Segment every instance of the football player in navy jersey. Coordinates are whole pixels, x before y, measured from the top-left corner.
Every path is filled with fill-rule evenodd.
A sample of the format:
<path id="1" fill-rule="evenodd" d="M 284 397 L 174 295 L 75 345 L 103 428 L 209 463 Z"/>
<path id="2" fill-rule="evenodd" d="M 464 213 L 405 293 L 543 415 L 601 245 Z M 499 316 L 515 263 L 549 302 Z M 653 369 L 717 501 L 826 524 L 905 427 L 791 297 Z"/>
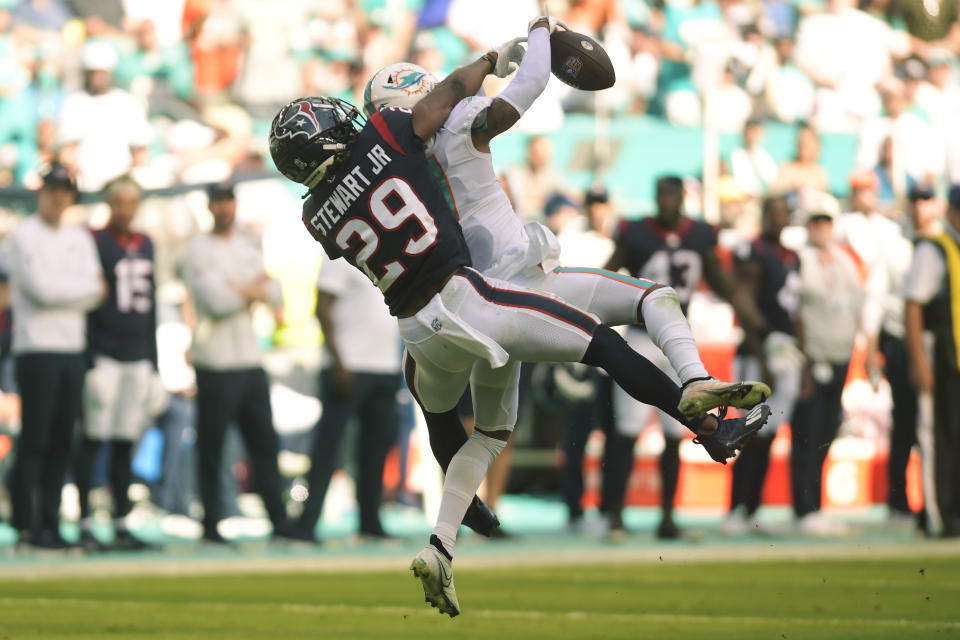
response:
<path id="1" fill-rule="evenodd" d="M 791 213 L 787 200 L 781 196 L 764 199 L 762 210 L 762 227 L 760 237 L 737 248 L 734 257 L 734 273 L 741 287 L 755 302 L 763 318 L 762 325 L 745 326 L 744 340 L 738 348 L 736 361 L 739 372 L 757 376 L 771 385 L 772 394 L 768 401 L 772 411 L 772 419 L 743 449 L 734 465 L 731 489 L 731 506 L 729 514 L 721 526 L 721 532 L 732 536 L 747 532 L 778 533 L 757 520 L 755 514 L 760 505 L 762 489 L 769 462 L 770 447 L 779 425 L 790 418 L 800 390 L 804 363 L 802 347 L 798 342 L 803 337 L 798 309 L 801 285 L 798 254 L 781 243 L 782 230 L 791 222 Z"/>
<path id="2" fill-rule="evenodd" d="M 684 317 L 693 294 L 703 278 L 717 295 L 731 302 L 745 324 L 759 322 L 757 310 L 727 278 L 716 252 L 717 229 L 711 225 L 685 216 L 683 212 L 684 186 L 680 177 L 664 176 L 655 181 L 657 216 L 621 222 L 614 234 L 615 251 L 604 268 L 615 272 L 623 267 L 633 276 L 670 286 L 675 290 Z M 623 529 L 621 513 L 625 487 L 632 469 L 634 442 L 650 421 L 650 408 L 637 403 L 621 389 L 614 389 L 615 430 L 610 443 L 614 449 L 604 470 L 605 493 L 612 504 L 605 505 L 611 533 L 615 535 Z M 662 519 L 657 531 L 658 538 L 678 538 L 682 534 L 672 517 L 679 472 L 679 447 L 686 429 L 670 416 L 661 412 L 660 421 L 666 444 L 660 458 Z M 644 328 L 633 325 L 628 328 L 626 339 L 632 348 L 660 366 L 677 382 L 688 377 L 674 371 Z"/>
<path id="3" fill-rule="evenodd" d="M 423 411 L 448 416 L 471 380 L 475 407 L 476 430 L 449 463 L 437 522 L 427 546 L 415 558 L 410 568 L 421 581 L 427 601 L 452 617 L 460 612 L 452 575 L 452 556 L 457 530 L 490 463 L 503 450 L 516 421 L 515 402 L 504 401 L 506 394 L 516 393 L 515 367 L 505 367 L 511 361 L 576 361 L 603 368 L 638 400 L 655 404 L 732 452 L 766 422 L 766 407 L 757 408 L 745 418 L 722 422 L 708 414 L 686 422 L 677 408 L 682 390 L 647 360 L 629 349 L 618 335 L 589 315 L 557 298 L 484 276 L 470 268 L 470 258 L 456 216 L 430 171 L 424 150 L 459 101 L 476 93 L 487 73 L 507 76 L 517 41 L 510 41 L 450 75 L 412 109 L 393 107 L 377 111 L 361 127 L 359 110 L 341 100 L 321 97 L 297 99 L 281 109 L 271 125 L 270 148 L 275 164 L 285 176 L 311 189 L 303 210 L 303 223 L 332 260 L 341 257 L 365 273 L 381 291 L 392 315 L 396 316 L 407 351 L 404 374 Z"/>
<path id="4" fill-rule="evenodd" d="M 142 549 L 148 546 L 130 533 L 124 522 L 132 506 L 127 495 L 131 473 L 131 450 L 148 425 L 157 363 L 154 263 L 154 249 L 149 237 L 130 228 L 143 194 L 140 186 L 130 177 L 124 175 L 108 183 L 102 192 L 111 212 L 106 227 L 93 232 L 107 287 L 107 295 L 102 304 L 87 316 L 87 353 L 92 368 L 87 372 L 84 391 L 84 437 L 77 473 L 81 514 L 80 527 L 80 544 L 89 551 L 104 547 L 92 534 L 89 495 L 93 462 L 104 443 L 111 442 L 110 483 L 114 500 L 115 548 Z"/>

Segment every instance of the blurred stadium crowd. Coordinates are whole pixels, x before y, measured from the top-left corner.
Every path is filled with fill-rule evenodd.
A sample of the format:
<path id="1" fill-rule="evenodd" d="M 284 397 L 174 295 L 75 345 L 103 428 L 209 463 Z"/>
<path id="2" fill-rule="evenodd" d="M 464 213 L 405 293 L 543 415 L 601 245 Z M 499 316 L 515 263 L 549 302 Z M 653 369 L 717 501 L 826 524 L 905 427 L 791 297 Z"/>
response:
<path id="1" fill-rule="evenodd" d="M 235 201 L 237 231 L 262 251 L 265 272 L 282 284 L 284 304 L 261 290 L 238 293 L 255 339 L 265 348 L 279 448 L 304 455 L 280 460 L 287 499 L 304 503 L 311 429 L 321 412 L 314 372 L 330 365 L 330 354 L 321 357 L 315 307 L 320 256 L 297 219 L 301 194 L 273 172 L 265 139 L 276 108 L 298 95 L 329 95 L 361 105 L 364 84 L 377 69 L 402 59 L 418 63 L 439 77 L 521 31 L 540 6 L 525 0 L 209 0 L 0 0 L 0 234 L 9 239 L 36 208 L 36 190 L 64 185 L 64 168 L 78 186 L 79 204 L 65 208 L 64 220 L 102 230 L 114 216 L 109 187 L 126 175 L 139 186 L 133 228 L 152 238 L 158 353 L 154 358 L 168 399 L 147 439 L 135 436 L 143 457 L 135 475 L 153 490 L 149 499 L 166 511 L 197 517 L 193 463 L 175 452 L 191 448 L 202 426 L 196 421 L 197 365 L 186 353 L 205 312 L 185 263 L 197 240 L 218 227 L 217 200 Z M 767 229 L 767 210 L 787 206 L 782 245 L 801 251 L 809 245 L 810 221 L 830 219 L 837 240 L 848 247 L 858 276 L 845 296 L 862 300 L 841 373 L 845 381 L 851 356 L 866 360 L 862 385 L 844 397 L 844 433 L 872 441 L 886 453 L 891 427 L 890 386 L 881 379 L 880 334 L 904 340 L 903 327 L 889 329 L 887 312 L 900 306 L 912 239 L 939 231 L 947 207 L 960 208 L 960 133 L 960 16 L 954 0 L 700 0 L 552 0 L 549 12 L 604 44 L 618 73 L 616 87 L 597 94 L 576 91 L 554 80 L 505 141 L 501 180 L 522 217 L 546 220 L 561 238 L 566 262 L 598 267 L 608 263 L 618 220 L 657 214 L 653 193 L 658 156 L 676 135 L 690 171 L 681 172 L 684 211 L 719 226 L 719 255 L 731 270 L 738 250 Z M 564 457 L 583 455 L 583 441 L 563 447 L 564 419 L 534 407 L 552 402 L 591 403 L 604 384 L 552 371 L 533 372 L 519 445 L 561 452 L 547 467 L 563 466 Z M 18 316 L 5 285 L 0 414 L 0 477 L 10 477 L 20 428 L 20 404 L 9 340 Z M 727 305 L 697 281 L 689 318 L 700 341 L 731 346 L 740 335 Z M 207 468 L 208 502 L 222 500 L 221 516 L 235 513 L 236 459 L 250 458 L 228 433 L 221 478 Z M 913 438 L 907 438 L 889 480 L 891 514 L 909 519 L 904 475 Z M 319 505 L 294 527 L 275 512 L 274 496 L 263 498 L 277 534 L 311 540 Z M 412 501 L 405 483 L 411 411 L 400 405 L 400 471 L 390 497 Z M 556 468 L 537 468 L 512 485 L 520 490 L 557 489 Z M 642 158 L 649 170 L 640 178 L 607 171 L 616 154 Z M 586 122 L 591 144 L 558 154 L 572 124 Z M 111 484 L 106 462 L 87 450 L 94 486 Z M 610 129 L 638 121 L 657 135 L 617 137 Z M 397 444 L 392 429 L 372 463 L 381 477 L 387 448 Z M 506 468 L 487 483 L 493 498 L 507 487 Z M 807 533 L 837 533 L 838 526 L 812 520 Z M 319 298 L 330 302 L 344 291 L 328 283 Z M 367 519 L 366 534 L 384 536 L 380 523 Z M 204 536 L 217 542 L 216 523 L 204 522 Z M 505 83 L 492 77 L 484 90 L 494 95 Z M 873 322 L 860 323 L 861 308 L 873 308 Z M 910 385 L 903 360 L 896 384 Z M 579 496 L 570 504 L 572 524 L 577 524 Z M 733 533 L 751 507 L 727 523 Z M 57 547 L 63 540 L 33 539 L 33 543 Z M 828 162 L 821 140 L 833 140 Z M 243 488 L 257 485 L 240 472 Z"/>

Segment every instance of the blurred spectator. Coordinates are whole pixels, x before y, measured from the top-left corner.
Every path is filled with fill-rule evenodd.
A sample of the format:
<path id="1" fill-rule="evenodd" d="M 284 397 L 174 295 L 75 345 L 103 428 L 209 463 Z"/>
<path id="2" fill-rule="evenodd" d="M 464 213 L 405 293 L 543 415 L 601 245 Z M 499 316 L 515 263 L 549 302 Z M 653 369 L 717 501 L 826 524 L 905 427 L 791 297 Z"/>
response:
<path id="1" fill-rule="evenodd" d="M 805 357 L 800 397 L 794 408 L 791 420 L 791 475 L 794 511 L 801 532 L 812 535 L 831 535 L 844 532 L 843 524 L 830 520 L 821 511 L 823 465 L 842 420 L 842 394 L 862 311 L 864 291 L 858 266 L 851 254 L 834 241 L 834 219 L 837 214 L 835 201 L 824 199 L 821 205 L 810 210 L 807 220 L 808 245 L 800 250 L 800 307 L 804 336 L 803 348 Z"/>
<path id="2" fill-rule="evenodd" d="M 60 223 L 65 212 L 76 200 L 76 185 L 67 167 L 55 164 L 43 178 L 43 185 L 38 193 L 37 214 L 27 217 L 13 232 L 11 244 L 12 309 L 15 320 L 12 349 L 16 359 L 16 376 L 22 404 L 22 429 L 18 442 L 12 478 L 13 524 L 20 534 L 21 541 L 41 548 L 62 549 L 69 545 L 59 535 L 59 515 L 61 495 L 75 424 L 81 413 L 81 397 L 85 367 L 86 312 L 99 304 L 106 292 L 96 248 L 89 232 L 79 227 Z M 40 509 L 39 518 L 33 509 L 38 492 Z"/>
<path id="3" fill-rule="evenodd" d="M 59 32 L 72 16 L 62 0 L 23 0 L 13 9 L 13 18 L 18 23 L 42 31 Z"/>
<path id="4" fill-rule="evenodd" d="M 794 42 L 787 38 L 779 38 L 776 42 L 775 47 L 777 58 L 777 65 L 770 73 L 766 81 L 764 94 L 766 107 L 772 116 L 782 122 L 790 123 L 808 121 L 813 114 L 815 85 L 793 59 Z"/>
<path id="5" fill-rule="evenodd" d="M 277 11 L 273 4 L 260 2 L 236 3 L 248 32 L 246 37 L 247 45 L 242 57 L 240 71 L 232 91 L 233 98 L 246 106 L 256 116 L 270 119 L 275 111 L 275 105 L 285 103 L 293 95 L 305 95 L 301 87 L 301 66 L 294 54 L 293 43 L 300 43 L 297 34 L 301 32 L 308 17 L 308 2 L 285 6 L 283 11 Z M 397 59 L 405 57 L 407 51 L 405 47 Z M 332 95 L 325 91 L 319 95 Z M 270 82 L 264 82 L 264 78 L 270 78 Z"/>
<path id="6" fill-rule="evenodd" d="M 708 117 L 718 131 L 728 133 L 743 131 L 744 127 L 752 112 L 752 100 L 745 90 L 738 85 L 732 69 L 728 67 L 723 71 L 721 81 L 717 87 L 713 88 L 708 105 Z"/>
<path id="7" fill-rule="evenodd" d="M 122 34 L 125 24 L 125 3 L 121 0 L 65 0 L 74 16 L 83 20 L 84 29 L 89 37 L 115 37 Z"/>
<path id="8" fill-rule="evenodd" d="M 628 457 L 624 455 L 616 456 L 614 449 L 620 444 L 612 436 L 613 419 L 612 408 L 612 383 L 605 373 L 593 370 L 580 364 L 554 365 L 551 381 L 556 385 L 560 400 L 565 403 L 564 446 L 564 461 L 561 473 L 561 488 L 568 511 L 569 527 L 577 533 L 589 533 L 589 524 L 584 520 L 581 502 L 584 487 L 583 476 L 583 456 L 590 432 L 596 428 L 608 435 L 604 452 L 604 468 Z M 610 229 L 613 219 L 613 211 L 608 192 L 603 184 L 598 182 L 593 184 L 584 196 L 583 209 L 579 210 L 563 196 L 557 196 L 553 201 L 561 203 L 560 211 L 549 217 L 549 222 L 557 233 L 563 263 L 591 268 L 601 267 L 613 251 Z M 611 484 L 604 479 L 602 512 L 618 516 L 623 499 L 623 488 L 615 483 Z M 620 491 L 619 498 L 609 496 L 609 490 Z M 632 462 L 632 441 L 628 446 Z M 622 521 L 618 528 L 622 531 Z"/>
<path id="9" fill-rule="evenodd" d="M 957 299 L 960 280 L 960 185 L 951 187 L 944 231 L 917 243 L 904 288 L 906 341 L 914 384 L 921 398 L 932 395 L 932 459 L 924 462 L 932 466 L 933 486 L 926 485 L 924 499 L 928 516 L 928 532 L 934 535 L 960 536 L 960 409 L 960 393 L 960 338 L 957 331 Z M 925 343 L 925 331 L 933 336 L 932 350 Z"/>
<path id="10" fill-rule="evenodd" d="M 893 155 L 893 137 L 887 137 L 882 143 L 880 148 L 879 157 L 872 171 L 877 179 L 877 206 L 885 212 L 897 217 L 899 205 L 902 201 L 901 194 L 912 188 L 915 181 L 909 176 L 894 172 Z"/>
<path id="11" fill-rule="evenodd" d="M 186 0 L 168 0 L 164 2 L 155 2 L 151 0 L 121 0 L 124 13 L 124 25 L 127 30 L 149 20 L 155 27 L 154 31 L 158 47 L 162 49 L 176 45 L 184 46 L 184 27 L 183 22 Z M 103 0 L 87 0 L 95 3 Z M 79 0 L 70 0 L 76 4 Z"/>
<path id="12" fill-rule="evenodd" d="M 114 78 L 117 84 L 148 105 L 149 115 L 163 115 L 176 119 L 196 117 L 195 109 L 186 103 L 194 97 L 193 68 L 187 50 L 181 42 L 161 47 L 157 38 L 156 28 L 152 20 L 143 20 L 133 28 L 136 47 L 134 51 L 125 53 L 120 59 L 114 73 Z"/>
<path id="13" fill-rule="evenodd" d="M 699 93 L 694 81 L 691 60 L 705 58 L 704 49 L 724 38 L 726 34 L 719 5 L 711 0 L 695 0 L 691 3 L 667 3 L 663 8 L 664 23 L 661 33 L 661 53 L 663 58 L 658 79 L 658 112 L 663 114 L 671 123 L 681 126 L 698 126 L 701 121 L 701 107 Z M 722 63 L 723 55 L 706 57 L 720 58 Z"/>
<path id="14" fill-rule="evenodd" d="M 535 0 L 489 0 L 479 3 L 474 0 L 451 0 L 447 15 L 447 26 L 468 44 L 472 51 L 484 51 L 497 44 L 522 35 L 525 25 L 534 17 L 542 13 Z"/>
<path id="15" fill-rule="evenodd" d="M 756 198 L 764 196 L 775 182 L 777 178 L 778 171 L 776 163 L 763 145 L 764 127 L 760 120 L 752 119 L 747 121 L 743 131 L 743 147 L 735 149 L 730 153 L 732 175 L 737 186 L 745 193 Z"/>
<path id="16" fill-rule="evenodd" d="M 901 519 L 911 513 L 906 494 L 906 470 L 911 450 L 917 439 L 918 397 L 909 377 L 910 363 L 904 339 L 904 284 L 913 253 L 913 244 L 902 236 L 893 247 L 885 247 L 878 264 L 879 275 L 871 273 L 868 282 L 864 327 L 868 343 L 867 369 L 871 380 L 877 379 L 872 370 L 877 360 L 872 355 L 877 349 L 883 356 L 883 372 L 890 384 L 893 404 L 888 466 L 889 493 L 888 498 L 889 513 L 892 520 Z M 927 184 L 920 184 L 910 189 L 909 195 L 912 237 L 917 239 L 930 236 L 930 222 L 940 219 L 942 205 L 936 198 L 933 188 Z M 866 312 L 872 307 L 871 299 L 882 295 L 882 315 L 879 328 L 879 337 L 875 336 L 876 323 Z"/>
<path id="17" fill-rule="evenodd" d="M 359 529 L 361 535 L 376 539 L 387 537 L 379 517 L 383 486 L 383 469 L 387 453 L 396 440 L 398 418 L 397 395 L 400 379 L 399 335 L 397 325 L 382 304 L 382 296 L 363 274 L 342 260 L 325 260 L 321 268 L 318 283 L 316 314 L 324 337 L 324 354 L 319 383 L 322 414 L 312 433 L 311 466 L 306 478 L 309 493 L 297 526 L 298 532 L 305 540 L 313 540 L 331 478 L 339 462 L 342 440 L 349 424 L 356 420 L 356 490 L 360 516 Z"/>
<path id="18" fill-rule="evenodd" d="M 892 73 L 892 58 L 905 56 L 908 52 L 908 42 L 897 37 L 889 25 L 855 8 L 853 0 L 828 0 L 828 11 L 806 17 L 800 22 L 796 38 L 796 58 L 799 66 L 817 85 L 814 121 L 820 131 L 855 131 L 861 119 L 878 116 L 881 106 L 876 89 L 878 82 Z"/>
<path id="19" fill-rule="evenodd" d="M 676 176 L 662 176 L 656 182 L 657 216 L 621 222 L 614 235 L 615 249 L 604 268 L 613 272 L 625 268 L 632 276 L 663 284 L 675 289 L 685 316 L 693 293 L 700 286 L 702 277 L 717 295 L 731 302 L 746 322 L 757 323 L 757 313 L 735 289 L 723 268 L 716 253 L 717 230 L 708 224 L 688 218 L 683 211 L 684 189 L 682 180 Z M 686 435 L 686 428 L 667 416 L 660 416 L 665 442 L 660 458 L 662 518 L 657 530 L 658 537 L 668 539 L 679 538 L 682 533 L 673 518 L 680 464 L 679 453 L 680 443 Z M 617 435 L 608 439 L 608 446 L 615 445 L 618 450 L 632 452 L 635 440 L 647 426 L 651 416 L 649 408 L 640 405 L 619 388 L 614 387 L 614 407 Z M 680 381 L 678 374 L 664 364 L 664 357 L 646 332 L 634 324 L 627 329 L 627 341 L 634 350 L 644 355 L 660 367 L 676 382 Z M 632 464 L 614 463 L 615 470 L 604 480 L 619 489 L 621 500 Z M 622 528 L 621 504 L 611 505 L 610 518 L 612 528 Z M 615 478 L 616 473 L 625 474 Z"/>
<path id="20" fill-rule="evenodd" d="M 929 116 L 932 126 L 941 130 L 950 125 L 952 120 L 960 113 L 960 91 L 953 65 L 957 57 L 944 49 L 933 49 L 927 58 L 928 70 L 926 80 L 918 87 L 914 96 L 915 104 L 925 113 Z"/>
<path id="21" fill-rule="evenodd" d="M 277 536 L 285 533 L 285 509 L 282 501 L 278 462 L 278 439 L 273 424 L 267 376 L 261 365 L 261 353 L 253 327 L 251 308 L 255 303 L 264 303 L 276 308 L 282 304 L 280 284 L 266 275 L 260 249 L 234 229 L 236 202 L 233 183 L 221 182 L 208 189 L 209 205 L 214 221 L 213 232 L 195 238 L 187 251 L 183 265 L 184 279 L 195 302 L 198 318 L 192 353 L 197 383 L 197 453 L 199 486 L 204 508 L 204 540 L 216 543 L 226 543 L 216 528 L 220 519 L 219 482 L 224 437 L 231 420 L 238 426 L 251 459 L 254 486 L 262 499 Z"/>
<path id="22" fill-rule="evenodd" d="M 785 247 L 781 241 L 783 230 L 790 224 L 791 212 L 786 199 L 782 197 L 769 197 L 763 201 L 761 236 L 754 241 L 740 245 L 734 254 L 734 276 L 738 286 L 746 290 L 763 317 L 764 324 L 756 328 L 745 327 L 744 338 L 738 348 L 735 363 L 738 378 L 761 380 L 771 385 L 772 395 L 765 403 L 772 409 L 771 417 L 755 438 L 747 442 L 734 464 L 731 488 L 730 510 L 720 529 L 723 534 L 740 535 L 749 531 L 773 533 L 767 524 L 760 522 L 756 516 L 769 463 L 771 445 L 780 425 L 790 419 L 800 388 L 800 371 L 803 356 L 798 344 L 802 321 L 797 314 L 800 291 L 799 258 L 796 252 Z"/>
<path id="23" fill-rule="evenodd" d="M 186 26 L 186 39 L 189 43 L 194 66 L 195 89 L 199 98 L 205 102 L 222 99 L 239 74 L 243 55 L 249 43 L 247 27 L 239 11 L 230 0 L 187 0 L 184 15 Z"/>
<path id="24" fill-rule="evenodd" d="M 656 37 L 647 27 L 633 27 L 632 32 L 632 37 L 629 42 L 629 53 L 630 57 L 627 62 L 627 69 L 622 81 L 627 84 L 626 88 L 633 96 L 633 101 L 626 107 L 629 113 L 646 113 L 649 103 L 655 96 L 657 89 L 657 77 L 659 73 L 660 61 L 658 54 L 659 49 Z"/>
<path id="25" fill-rule="evenodd" d="M 59 136 L 63 146 L 61 157 L 65 162 L 73 164 L 77 169 L 80 188 L 86 191 L 99 191 L 106 182 L 125 173 L 131 168 L 131 148 L 145 146 L 151 141 L 152 135 L 143 106 L 126 91 L 112 86 L 112 72 L 118 62 L 118 55 L 111 45 L 103 41 L 87 43 L 82 49 L 81 60 L 84 71 L 84 89 L 69 95 L 60 111 Z"/>
<path id="26" fill-rule="evenodd" d="M 866 372 L 875 392 L 879 387 L 882 372 L 890 383 L 893 404 L 888 465 L 890 517 L 894 520 L 911 518 L 906 495 L 906 469 L 912 447 L 916 440 L 918 400 L 908 378 L 908 363 L 903 338 L 903 284 L 912 254 L 912 244 L 904 235 L 901 226 L 878 211 L 878 181 L 874 172 L 857 171 L 850 177 L 851 194 L 849 211 L 836 220 L 836 237 L 854 250 L 866 272 L 866 296 L 863 309 L 862 328 L 867 341 Z M 910 190 L 910 208 L 937 206 L 932 188 L 926 185 Z"/>
<path id="27" fill-rule="evenodd" d="M 942 0 L 935 2 L 920 0 L 897 0 L 895 4 L 896 14 L 904 23 L 909 34 L 911 47 L 916 54 L 922 57 L 927 57 L 933 47 L 944 47 L 956 54 L 960 52 L 960 24 L 958 24 L 958 13 L 960 6 L 955 0 Z"/>
<path id="28" fill-rule="evenodd" d="M 809 124 L 802 124 L 797 131 L 797 138 L 795 159 L 784 163 L 780 167 L 776 184 L 773 189 L 774 194 L 798 194 L 800 202 L 829 192 L 829 179 L 825 170 L 818 162 L 820 151 L 820 139 L 818 134 Z"/>
<path id="29" fill-rule="evenodd" d="M 104 545 L 94 537 L 89 499 L 94 464 L 105 444 L 109 443 L 110 465 L 110 486 L 113 498 L 115 538 L 111 547 L 134 550 L 149 547 L 127 530 L 126 517 L 132 508 L 128 493 L 131 476 L 132 449 L 146 431 L 152 416 L 163 409 L 157 405 L 157 358 L 155 288 L 153 261 L 153 244 L 148 236 L 132 231 L 131 225 L 142 198 L 141 187 L 129 177 L 123 176 L 108 183 L 102 193 L 110 211 L 106 228 L 93 232 L 107 286 L 106 300 L 89 314 L 87 324 L 87 356 L 92 366 L 86 373 L 84 388 L 84 436 L 76 474 L 76 479 L 80 500 L 80 543 L 86 550 L 100 550 Z"/>
<path id="30" fill-rule="evenodd" d="M 527 146 L 526 163 L 509 169 L 506 174 L 517 212 L 523 218 L 529 220 L 542 220 L 544 208 L 549 194 L 559 191 L 563 184 L 562 177 L 551 165 L 554 148 L 553 142 L 548 138 L 541 136 L 534 136 L 529 139 Z"/>
<path id="31" fill-rule="evenodd" d="M 895 79 L 890 79 L 881 86 L 885 115 L 865 120 L 860 128 L 857 155 L 857 165 L 861 167 L 872 167 L 882 151 L 881 147 L 887 139 L 891 139 L 891 168 L 894 172 L 893 185 L 900 185 L 900 193 L 906 194 L 906 178 L 914 180 L 940 175 L 944 170 L 945 154 L 943 143 L 931 128 L 928 116 L 917 109 L 905 83 Z M 913 87 L 919 86 L 915 81 Z"/>

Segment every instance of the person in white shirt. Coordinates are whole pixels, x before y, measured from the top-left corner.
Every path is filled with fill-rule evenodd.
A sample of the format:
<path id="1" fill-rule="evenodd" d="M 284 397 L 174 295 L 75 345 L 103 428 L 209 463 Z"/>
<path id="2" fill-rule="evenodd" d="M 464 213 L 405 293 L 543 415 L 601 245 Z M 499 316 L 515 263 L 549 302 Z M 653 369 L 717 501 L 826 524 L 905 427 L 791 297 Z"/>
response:
<path id="1" fill-rule="evenodd" d="M 800 250 L 800 311 L 804 333 L 805 366 L 799 401 L 795 405 L 790 423 L 792 428 L 791 471 L 794 510 L 801 532 L 813 535 L 830 535 L 844 532 L 842 524 L 825 518 L 821 512 L 822 470 L 827 454 L 840 426 L 842 409 L 841 397 L 857 332 L 859 328 L 864 296 L 859 270 L 852 256 L 834 240 L 835 203 L 829 202 L 810 211 L 807 222 L 808 244 Z"/>
<path id="2" fill-rule="evenodd" d="M 74 426 L 81 414 L 81 397 L 85 370 L 86 312 L 96 307 L 105 295 L 105 286 L 97 251 L 91 233 L 80 227 L 60 223 L 65 210 L 76 202 L 76 184 L 66 166 L 54 164 L 45 176 L 37 197 L 37 214 L 26 218 L 11 235 L 11 305 L 14 319 L 12 350 L 16 364 L 16 378 L 22 405 L 22 430 L 18 441 L 12 479 L 13 524 L 20 534 L 21 541 L 42 548 L 64 549 L 68 546 L 58 533 L 61 492 L 73 437 Z M 34 503 L 39 491 L 40 514 L 35 513 Z"/>
<path id="3" fill-rule="evenodd" d="M 796 39 L 796 58 L 798 65 L 817 85 L 815 119 L 819 131 L 855 131 L 861 120 L 879 115 L 881 108 L 881 101 L 876 88 L 880 80 L 892 73 L 892 56 L 906 56 L 909 46 L 907 39 L 894 32 L 888 24 L 857 9 L 853 0 L 830 0 L 827 11 L 803 18 L 799 23 Z"/>
<path id="4" fill-rule="evenodd" d="M 743 192 L 755 198 L 762 198 L 777 180 L 778 168 L 776 162 L 762 144 L 764 129 L 762 121 L 755 119 L 749 119 L 743 130 L 744 146 L 731 151 L 731 169 L 734 180 Z"/>
<path id="5" fill-rule="evenodd" d="M 80 189 L 84 191 L 99 191 L 108 181 L 129 171 L 132 163 L 131 149 L 148 146 L 153 134 L 147 119 L 145 106 L 127 92 L 112 85 L 112 73 L 118 61 L 117 53 L 109 43 L 95 41 L 85 45 L 80 56 L 84 72 L 84 88 L 69 95 L 63 104 L 58 125 L 58 135 L 63 146 L 62 157 L 69 158 L 77 170 Z"/>
<path id="6" fill-rule="evenodd" d="M 879 388 L 881 372 L 885 374 L 890 384 L 893 404 L 888 465 L 889 490 L 888 501 L 891 518 L 909 521 L 911 516 L 906 494 L 906 469 L 912 447 L 916 440 L 918 401 L 908 377 L 903 318 L 903 286 L 913 251 L 912 243 L 904 234 L 900 225 L 877 211 L 877 193 L 879 181 L 875 172 L 860 170 L 851 175 L 850 211 L 841 215 L 835 225 L 836 238 L 852 248 L 863 265 L 866 277 L 862 327 L 867 340 L 866 372 L 875 390 Z M 938 207 L 933 191 L 928 185 L 917 184 L 908 193 L 911 211 L 924 207 Z"/>
<path id="7" fill-rule="evenodd" d="M 343 436 L 351 420 L 356 418 L 358 425 L 356 452 L 357 460 L 356 491 L 360 514 L 359 528 L 361 535 L 376 539 L 387 537 L 379 520 L 384 463 L 389 449 L 396 440 L 398 420 L 397 393 L 401 382 L 400 341 L 398 326 L 382 303 L 382 296 L 365 275 L 342 260 L 328 260 L 323 263 L 317 283 L 318 290 L 316 312 L 324 337 L 324 355 L 319 388 L 323 412 L 314 429 L 310 471 L 307 476 L 309 491 L 297 528 L 303 539 L 312 540 L 332 474 L 337 466 Z"/>
<path id="8" fill-rule="evenodd" d="M 199 489 L 204 508 L 204 539 L 215 544 L 228 542 L 218 533 L 217 525 L 220 519 L 219 478 L 224 439 L 228 425 L 234 423 L 239 428 L 251 460 L 254 486 L 261 497 L 274 529 L 274 536 L 284 537 L 288 531 L 282 499 L 277 458 L 279 444 L 273 421 L 267 375 L 262 367 L 260 350 L 254 330 L 251 306 L 259 302 L 278 308 L 282 303 L 280 284 L 266 275 L 261 250 L 235 229 L 236 201 L 232 182 L 223 182 L 211 186 L 208 192 L 210 210 L 214 219 L 213 232 L 196 237 L 187 250 L 183 265 L 183 277 L 195 303 L 198 319 L 191 355 L 196 372 L 197 394 L 197 447 Z"/>

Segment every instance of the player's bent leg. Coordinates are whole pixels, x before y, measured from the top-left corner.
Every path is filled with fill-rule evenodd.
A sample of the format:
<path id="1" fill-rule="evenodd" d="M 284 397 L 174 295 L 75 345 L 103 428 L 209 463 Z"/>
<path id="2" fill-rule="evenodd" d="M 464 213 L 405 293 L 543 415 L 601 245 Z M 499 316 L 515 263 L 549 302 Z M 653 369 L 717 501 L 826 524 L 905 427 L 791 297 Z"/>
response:
<path id="1" fill-rule="evenodd" d="M 429 412 L 424 408 L 416 391 L 417 385 L 417 364 L 411 355 L 405 351 L 403 365 L 404 378 L 407 385 L 422 411 L 427 427 L 431 450 L 445 474 L 452 458 L 467 441 L 468 437 L 455 407 L 442 413 Z M 479 534 L 489 537 L 499 525 L 499 519 L 475 494 L 462 521 L 463 524 Z"/>
<path id="2" fill-rule="evenodd" d="M 606 270 L 576 267 L 558 267 L 545 277 L 540 287 L 557 295 L 567 303 L 596 315 L 602 323 L 609 326 L 642 324 L 658 349 L 664 354 L 684 385 L 681 400 L 681 411 L 688 419 L 697 417 L 718 406 L 753 407 L 770 396 L 770 388 L 760 382 L 732 383 L 716 381 L 709 376 L 700 358 L 698 349 L 674 288 L 648 280 L 635 278 Z"/>
<path id="3" fill-rule="evenodd" d="M 697 431 L 679 411 L 677 407 L 682 391 L 665 373 L 644 357 L 632 350 L 618 334 L 608 327 L 598 326 L 581 362 L 604 369 L 622 389 L 635 399 L 643 403 L 653 405 L 690 428 L 696 433 Z"/>

